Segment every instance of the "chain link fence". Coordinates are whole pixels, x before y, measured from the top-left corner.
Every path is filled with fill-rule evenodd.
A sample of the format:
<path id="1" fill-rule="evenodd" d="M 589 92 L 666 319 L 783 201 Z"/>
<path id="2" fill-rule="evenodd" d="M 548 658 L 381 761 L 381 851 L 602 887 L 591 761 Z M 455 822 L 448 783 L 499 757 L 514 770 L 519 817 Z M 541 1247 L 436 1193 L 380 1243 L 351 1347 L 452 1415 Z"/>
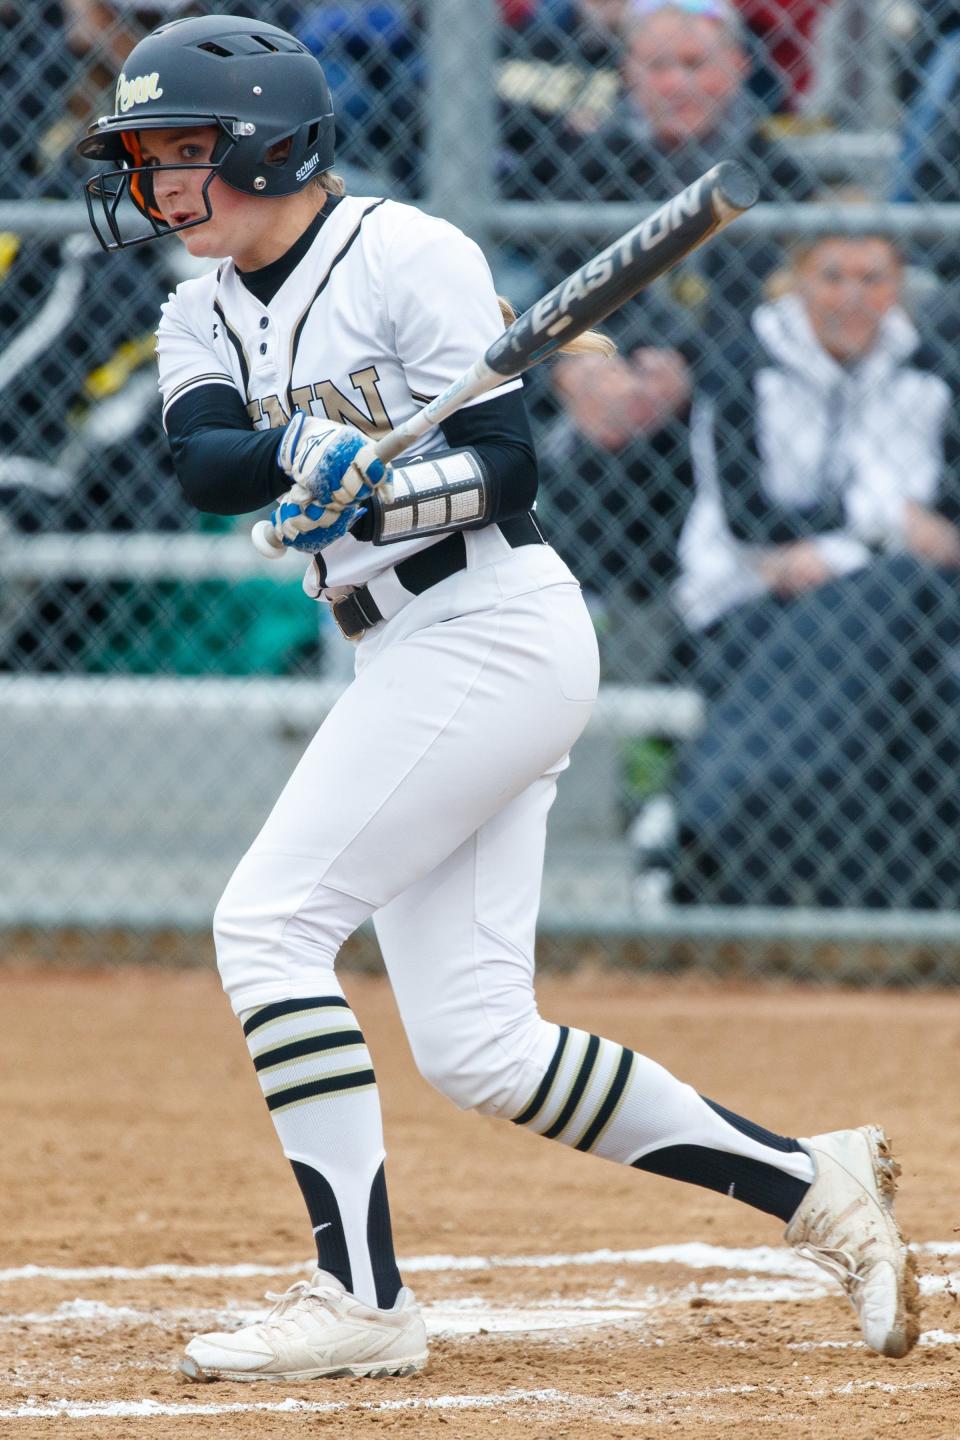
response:
<path id="1" fill-rule="evenodd" d="M 485 246 L 499 289 L 519 309 L 719 158 L 741 158 L 760 178 L 761 205 L 609 321 L 618 356 L 564 358 L 527 379 L 541 462 L 540 516 L 551 538 L 582 579 L 601 642 L 604 694 L 557 803 L 545 880 L 543 933 L 555 956 L 568 936 L 624 963 L 864 979 L 954 980 L 959 972 L 960 506 L 956 273 L 960 266 L 960 5 L 946 0 L 381 0 L 225 5 L 67 1 L 0 8 L 0 711 L 3 715 L 0 925 L 42 953 L 61 954 L 66 931 L 131 955 L 191 953 L 220 889 L 352 664 L 348 646 L 301 594 L 296 568 L 261 563 L 242 524 L 192 513 L 181 500 L 160 425 L 152 341 L 160 304 L 193 263 L 174 239 L 105 257 L 87 231 L 73 144 L 89 120 L 112 109 L 112 82 L 132 44 L 163 18 L 227 10 L 270 20 L 298 34 L 324 62 L 338 114 L 338 167 L 353 192 L 406 197 L 461 224 Z"/>

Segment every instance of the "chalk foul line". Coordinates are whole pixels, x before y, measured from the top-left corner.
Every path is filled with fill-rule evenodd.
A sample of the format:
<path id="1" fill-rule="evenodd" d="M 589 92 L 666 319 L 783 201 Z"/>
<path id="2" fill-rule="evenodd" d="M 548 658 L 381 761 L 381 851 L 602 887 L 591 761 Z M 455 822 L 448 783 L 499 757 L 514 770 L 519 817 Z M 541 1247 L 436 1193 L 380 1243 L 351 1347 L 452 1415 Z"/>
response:
<path id="1" fill-rule="evenodd" d="M 762 1246 L 738 1248 L 710 1245 L 699 1241 L 627 1250 L 601 1249 L 583 1252 L 509 1256 L 477 1256 L 427 1255 L 408 1257 L 399 1261 L 401 1270 L 409 1274 L 467 1272 L 506 1269 L 544 1269 L 614 1265 L 677 1265 L 694 1269 L 713 1268 L 805 1278 L 810 1275 L 810 1263 L 785 1247 Z M 0 1270 L 0 1284 L 43 1279 L 81 1281 L 100 1279 L 118 1280 L 171 1279 L 227 1279 L 272 1278 L 301 1275 L 313 1269 L 315 1261 L 280 1265 L 236 1264 L 154 1264 L 137 1267 L 110 1265 L 64 1267 L 29 1264 Z M 960 1254 L 960 1241 L 933 1241 L 912 1246 L 918 1255 L 947 1259 Z"/>
<path id="2" fill-rule="evenodd" d="M 726 1385 L 689 1390 L 673 1389 L 662 1392 L 624 1391 L 605 1397 L 580 1395 L 551 1388 L 529 1390 L 515 1389 L 483 1394 L 420 1396 L 381 1401 L 306 1401 L 289 1398 L 280 1401 L 163 1403 L 149 1399 L 133 1401 L 83 1401 L 59 1399 L 0 1408 L 0 1419 L 87 1418 L 140 1418 L 257 1413 L 289 1414 L 392 1413 L 407 1411 L 455 1411 L 518 1407 L 531 1405 L 610 1417 L 643 1405 L 712 1400 L 739 1395 L 783 1394 L 783 1382 L 754 1384 Z M 806 1386 L 800 1392 L 806 1400 L 875 1392 L 888 1394 L 934 1392 L 952 1387 L 952 1380 L 948 1379 L 893 1382 L 853 1379 L 837 1386 Z"/>

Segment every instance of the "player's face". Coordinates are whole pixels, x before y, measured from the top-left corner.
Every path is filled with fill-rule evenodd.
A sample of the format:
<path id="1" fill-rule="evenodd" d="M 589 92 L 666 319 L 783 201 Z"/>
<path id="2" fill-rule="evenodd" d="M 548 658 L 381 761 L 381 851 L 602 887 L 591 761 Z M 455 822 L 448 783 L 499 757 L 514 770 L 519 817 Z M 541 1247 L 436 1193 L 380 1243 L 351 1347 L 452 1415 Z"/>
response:
<path id="1" fill-rule="evenodd" d="M 692 16 L 671 9 L 649 15 L 634 31 L 629 42 L 626 63 L 626 78 L 631 92 L 659 141 L 673 146 L 709 135 L 723 118 L 744 76 L 744 54 L 730 39 L 721 22 L 708 16 Z"/>
<path id="2" fill-rule="evenodd" d="M 815 245 L 798 265 L 799 290 L 815 333 L 825 349 L 840 361 L 856 360 L 874 345 L 882 318 L 899 299 L 901 270 L 896 252 L 885 239 L 870 237 L 829 237 Z"/>
<path id="3" fill-rule="evenodd" d="M 211 172 L 202 163 L 210 160 L 220 131 L 214 126 L 203 126 L 192 129 L 143 130 L 139 134 L 145 162 L 151 165 L 200 168 L 159 169 L 152 178 L 156 204 L 167 224 L 178 226 L 200 219 L 206 212 L 203 188 Z M 267 220 L 262 203 L 235 190 L 214 175 L 207 192 L 212 213 L 208 222 L 179 232 L 179 237 L 189 253 L 197 257 L 218 258 L 236 253 L 245 248 L 250 231 Z"/>

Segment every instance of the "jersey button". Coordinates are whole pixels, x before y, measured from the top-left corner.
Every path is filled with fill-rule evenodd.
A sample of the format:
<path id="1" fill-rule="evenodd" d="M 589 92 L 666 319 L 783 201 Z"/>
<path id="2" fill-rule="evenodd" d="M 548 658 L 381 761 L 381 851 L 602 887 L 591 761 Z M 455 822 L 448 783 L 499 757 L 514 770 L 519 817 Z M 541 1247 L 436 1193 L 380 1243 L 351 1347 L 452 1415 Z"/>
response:
<path id="1" fill-rule="evenodd" d="M 266 354 L 268 348 L 266 342 L 260 344 L 259 350 L 262 355 Z"/>
<path id="2" fill-rule="evenodd" d="M 261 329 L 266 329 L 269 324 L 269 319 L 265 316 L 260 318 L 259 324 Z"/>

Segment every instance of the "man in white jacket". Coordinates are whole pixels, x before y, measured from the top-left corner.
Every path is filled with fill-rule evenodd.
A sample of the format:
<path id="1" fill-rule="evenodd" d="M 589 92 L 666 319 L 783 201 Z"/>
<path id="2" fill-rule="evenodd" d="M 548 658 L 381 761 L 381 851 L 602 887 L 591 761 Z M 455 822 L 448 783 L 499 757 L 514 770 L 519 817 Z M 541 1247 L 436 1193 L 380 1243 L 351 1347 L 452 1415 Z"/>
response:
<path id="1" fill-rule="evenodd" d="M 901 265 L 894 245 L 881 237 L 826 236 L 796 252 L 790 291 L 754 312 L 749 340 L 730 356 L 721 393 L 703 397 L 693 414 L 696 497 L 681 538 L 677 604 L 697 644 L 699 680 L 711 700 L 706 731 L 684 754 L 677 781 L 682 841 L 677 898 L 767 904 L 933 905 L 957 901 L 960 875 L 947 851 L 941 782 L 956 769 L 950 712 L 958 697 L 950 656 L 960 641 L 955 573 L 960 567 L 960 535 L 951 512 L 960 442 L 953 389 L 900 303 Z"/>

